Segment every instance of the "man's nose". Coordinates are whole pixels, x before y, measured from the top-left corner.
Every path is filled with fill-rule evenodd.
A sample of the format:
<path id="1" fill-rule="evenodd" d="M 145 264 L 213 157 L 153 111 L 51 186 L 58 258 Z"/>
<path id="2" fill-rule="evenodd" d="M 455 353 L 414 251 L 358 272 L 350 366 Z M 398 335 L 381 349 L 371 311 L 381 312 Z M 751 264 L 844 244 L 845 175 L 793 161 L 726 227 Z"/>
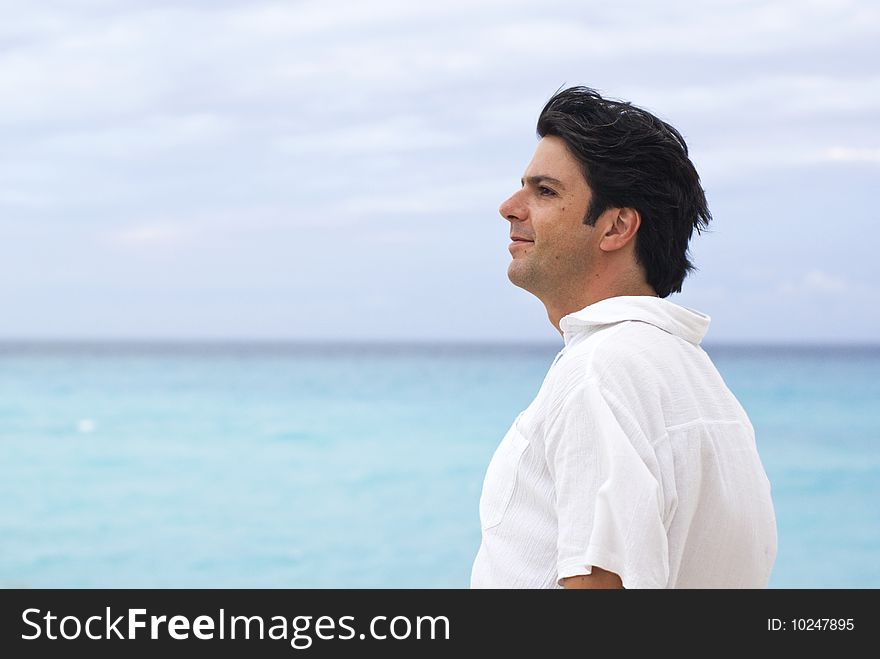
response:
<path id="1" fill-rule="evenodd" d="M 520 191 L 517 191 L 502 203 L 499 208 L 499 212 L 504 219 L 511 221 L 523 220 L 526 214 L 526 210 L 520 199 Z"/>

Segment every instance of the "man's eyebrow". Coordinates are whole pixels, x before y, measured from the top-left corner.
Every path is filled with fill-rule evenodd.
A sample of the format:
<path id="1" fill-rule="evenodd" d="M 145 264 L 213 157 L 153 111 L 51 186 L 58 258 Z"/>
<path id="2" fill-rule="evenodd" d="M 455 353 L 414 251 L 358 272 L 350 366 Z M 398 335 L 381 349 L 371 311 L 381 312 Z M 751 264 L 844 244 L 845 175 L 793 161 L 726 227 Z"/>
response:
<path id="1" fill-rule="evenodd" d="M 521 180 L 521 184 L 523 185 L 527 182 L 533 186 L 538 186 L 544 183 L 548 183 L 557 187 L 563 190 L 566 188 L 563 183 L 557 179 L 546 175 L 537 175 L 535 176 L 531 176 Z"/>

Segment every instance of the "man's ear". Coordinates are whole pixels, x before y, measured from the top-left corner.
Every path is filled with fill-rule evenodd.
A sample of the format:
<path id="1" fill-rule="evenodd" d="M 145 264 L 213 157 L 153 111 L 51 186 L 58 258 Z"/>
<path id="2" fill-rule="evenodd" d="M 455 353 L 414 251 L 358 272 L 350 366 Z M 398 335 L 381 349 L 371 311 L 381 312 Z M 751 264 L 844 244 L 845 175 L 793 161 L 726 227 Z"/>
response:
<path id="1" fill-rule="evenodd" d="M 609 252 L 618 250 L 624 247 L 633 240 L 639 228 L 641 220 L 639 212 L 635 208 L 626 207 L 622 208 L 611 208 L 606 211 L 607 217 L 603 217 L 604 232 L 599 244 L 600 249 Z"/>

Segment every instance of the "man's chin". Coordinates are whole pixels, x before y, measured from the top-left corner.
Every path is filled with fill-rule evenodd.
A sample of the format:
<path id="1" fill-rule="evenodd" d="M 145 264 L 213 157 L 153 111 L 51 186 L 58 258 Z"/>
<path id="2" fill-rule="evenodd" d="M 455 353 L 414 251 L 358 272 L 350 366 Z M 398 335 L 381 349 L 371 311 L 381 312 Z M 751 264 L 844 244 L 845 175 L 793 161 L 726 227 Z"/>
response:
<path id="1" fill-rule="evenodd" d="M 524 264 L 517 263 L 517 260 L 513 260 L 509 265 L 507 273 L 509 279 L 512 284 L 531 292 L 530 281 L 527 270 L 521 266 Z"/>

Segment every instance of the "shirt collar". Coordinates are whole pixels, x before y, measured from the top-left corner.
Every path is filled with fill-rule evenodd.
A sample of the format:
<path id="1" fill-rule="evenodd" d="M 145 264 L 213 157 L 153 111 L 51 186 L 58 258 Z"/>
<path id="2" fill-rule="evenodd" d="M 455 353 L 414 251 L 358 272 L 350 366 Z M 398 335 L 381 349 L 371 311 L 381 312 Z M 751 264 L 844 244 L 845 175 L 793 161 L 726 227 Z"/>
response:
<path id="1" fill-rule="evenodd" d="M 602 327 L 626 321 L 637 321 L 649 323 L 669 333 L 682 338 L 693 344 L 698 345 L 707 332 L 711 318 L 700 312 L 676 304 L 665 299 L 653 296 L 618 296 L 604 299 L 563 317 L 560 321 L 560 328 L 566 345 L 578 334 L 591 332 Z"/>

